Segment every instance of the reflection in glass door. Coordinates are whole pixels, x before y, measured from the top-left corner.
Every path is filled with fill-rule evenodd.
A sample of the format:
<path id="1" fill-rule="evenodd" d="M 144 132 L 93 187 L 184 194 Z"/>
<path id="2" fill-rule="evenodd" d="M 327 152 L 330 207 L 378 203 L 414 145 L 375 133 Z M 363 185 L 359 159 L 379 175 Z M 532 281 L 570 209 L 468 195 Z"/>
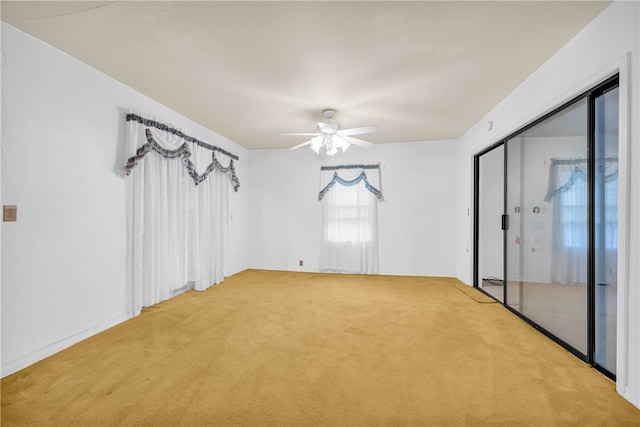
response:
<path id="1" fill-rule="evenodd" d="M 504 257 L 504 234 L 502 230 L 502 218 L 504 202 L 504 146 L 501 145 L 481 155 L 477 159 L 476 167 L 477 181 L 477 203 L 476 210 L 478 240 L 477 267 L 476 285 L 499 301 L 503 303 L 504 289 L 504 283 L 503 279 L 504 267 L 503 261 Z"/>
<path id="2" fill-rule="evenodd" d="M 570 351 L 613 378 L 616 374 L 616 342 L 618 235 L 618 182 L 619 100 L 618 77 L 614 76 L 595 88 L 520 130 L 475 157 L 475 224 L 474 285 L 493 296 Z M 504 230 L 500 239 L 500 227 Z"/>
<path id="3" fill-rule="evenodd" d="M 507 141 L 507 176 L 506 207 L 509 217 L 506 245 L 507 280 L 506 301 L 507 305 L 574 349 L 585 359 L 588 352 L 588 210 L 588 101 L 583 98 Z"/>
<path id="4" fill-rule="evenodd" d="M 595 97 L 595 127 L 594 140 L 595 148 L 594 171 L 594 200 L 595 210 L 594 214 L 595 296 L 595 363 L 612 373 L 616 374 L 616 326 L 617 304 L 618 199 L 618 86 L 604 92 Z"/>

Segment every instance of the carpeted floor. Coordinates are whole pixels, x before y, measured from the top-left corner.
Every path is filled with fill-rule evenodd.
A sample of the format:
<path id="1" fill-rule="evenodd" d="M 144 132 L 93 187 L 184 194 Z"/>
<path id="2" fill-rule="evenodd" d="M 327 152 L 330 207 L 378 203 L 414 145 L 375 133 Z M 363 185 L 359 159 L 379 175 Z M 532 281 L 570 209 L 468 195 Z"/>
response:
<path id="1" fill-rule="evenodd" d="M 202 293 L 190 292 L 145 310 L 142 315 L 95 336 L 2 380 L 2 425 L 169 426 L 527 426 L 640 426 L 640 412 L 616 393 L 614 384 L 478 291 L 447 278 L 332 275 L 247 270 Z"/>

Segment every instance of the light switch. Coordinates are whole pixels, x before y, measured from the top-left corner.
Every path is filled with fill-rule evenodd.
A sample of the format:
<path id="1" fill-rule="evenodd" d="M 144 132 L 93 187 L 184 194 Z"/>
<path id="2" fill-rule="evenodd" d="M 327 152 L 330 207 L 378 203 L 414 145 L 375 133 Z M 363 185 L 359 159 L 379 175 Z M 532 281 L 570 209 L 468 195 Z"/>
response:
<path id="1" fill-rule="evenodd" d="M 6 222 L 13 222 L 17 221 L 17 206 L 15 205 L 4 205 L 3 208 L 3 221 Z"/>

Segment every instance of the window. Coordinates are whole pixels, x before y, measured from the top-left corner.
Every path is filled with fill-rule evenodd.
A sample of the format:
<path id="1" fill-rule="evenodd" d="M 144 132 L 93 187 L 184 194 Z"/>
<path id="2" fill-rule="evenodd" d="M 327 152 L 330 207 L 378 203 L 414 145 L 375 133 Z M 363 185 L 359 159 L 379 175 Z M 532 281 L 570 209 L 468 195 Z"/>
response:
<path id="1" fill-rule="evenodd" d="M 559 194 L 553 205 L 554 209 L 554 224 L 557 229 L 559 241 L 557 246 L 568 249 L 582 249 L 586 255 L 587 243 L 587 185 L 585 173 L 577 169 L 570 173 L 560 173 L 562 181 L 567 181 L 567 189 Z M 586 166 L 586 159 L 584 163 Z"/>
<path id="2" fill-rule="evenodd" d="M 331 242 L 346 243 L 354 244 L 357 242 L 372 242 L 375 236 L 376 220 L 376 209 L 375 197 L 367 191 L 362 189 L 363 185 L 357 185 L 349 187 L 342 187 L 335 189 L 328 200 L 326 212 L 326 220 L 323 225 L 327 240 Z"/>
<path id="3" fill-rule="evenodd" d="M 322 271 L 351 273 L 378 274 L 378 261 L 377 212 L 378 200 L 381 196 L 380 192 L 369 183 L 365 171 L 357 170 L 350 170 L 345 173 L 340 172 L 348 178 L 343 178 L 334 170 L 331 180 L 320 193 L 320 200 L 322 204 L 322 229 L 320 267 Z"/>

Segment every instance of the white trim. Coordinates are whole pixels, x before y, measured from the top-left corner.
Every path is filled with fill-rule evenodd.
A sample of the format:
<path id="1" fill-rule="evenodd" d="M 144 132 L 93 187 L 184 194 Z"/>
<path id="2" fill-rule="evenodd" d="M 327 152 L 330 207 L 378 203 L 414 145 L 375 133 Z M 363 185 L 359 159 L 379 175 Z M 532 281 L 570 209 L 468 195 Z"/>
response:
<path id="1" fill-rule="evenodd" d="M 617 390 L 620 395 L 634 405 L 639 408 L 640 408 L 640 393 L 634 390 L 627 386 L 625 386 L 622 390 L 618 389 Z"/>
<path id="2" fill-rule="evenodd" d="M 472 287 L 476 278 L 474 275 L 474 264 L 476 260 L 474 258 L 476 241 L 475 240 L 475 216 L 476 212 L 475 199 L 475 157 L 481 150 L 479 150 L 474 153 L 472 152 L 468 160 L 469 164 L 471 190 L 467 205 L 468 212 L 467 216 L 468 230 L 467 234 L 468 238 L 468 242 L 466 250 L 469 256 L 467 257 L 470 270 L 469 281 L 469 285 Z M 487 147 L 501 140 L 498 140 L 493 143 L 483 148 L 484 151 Z M 503 163 L 503 168 L 506 167 Z M 504 254 L 503 256 L 503 263 L 504 261 Z"/>
<path id="3" fill-rule="evenodd" d="M 3 378 L 29 366 L 52 355 L 92 336 L 104 331 L 133 317 L 132 313 L 128 313 L 116 317 L 100 324 L 62 339 L 51 344 L 47 345 L 28 354 L 24 355 L 2 364 L 1 377 Z"/>
<path id="4" fill-rule="evenodd" d="M 616 388 L 619 394 L 631 401 L 630 397 L 636 395 L 634 405 L 638 406 L 637 392 L 629 389 L 628 367 L 629 345 L 629 265 L 630 241 L 629 237 L 630 223 L 630 167 L 631 163 L 630 150 L 631 121 L 629 116 L 631 97 L 631 75 L 629 71 L 631 63 L 631 54 L 629 51 L 615 66 L 619 74 L 619 140 L 618 155 L 619 159 L 618 172 L 618 281 L 617 294 L 616 379 Z"/>

